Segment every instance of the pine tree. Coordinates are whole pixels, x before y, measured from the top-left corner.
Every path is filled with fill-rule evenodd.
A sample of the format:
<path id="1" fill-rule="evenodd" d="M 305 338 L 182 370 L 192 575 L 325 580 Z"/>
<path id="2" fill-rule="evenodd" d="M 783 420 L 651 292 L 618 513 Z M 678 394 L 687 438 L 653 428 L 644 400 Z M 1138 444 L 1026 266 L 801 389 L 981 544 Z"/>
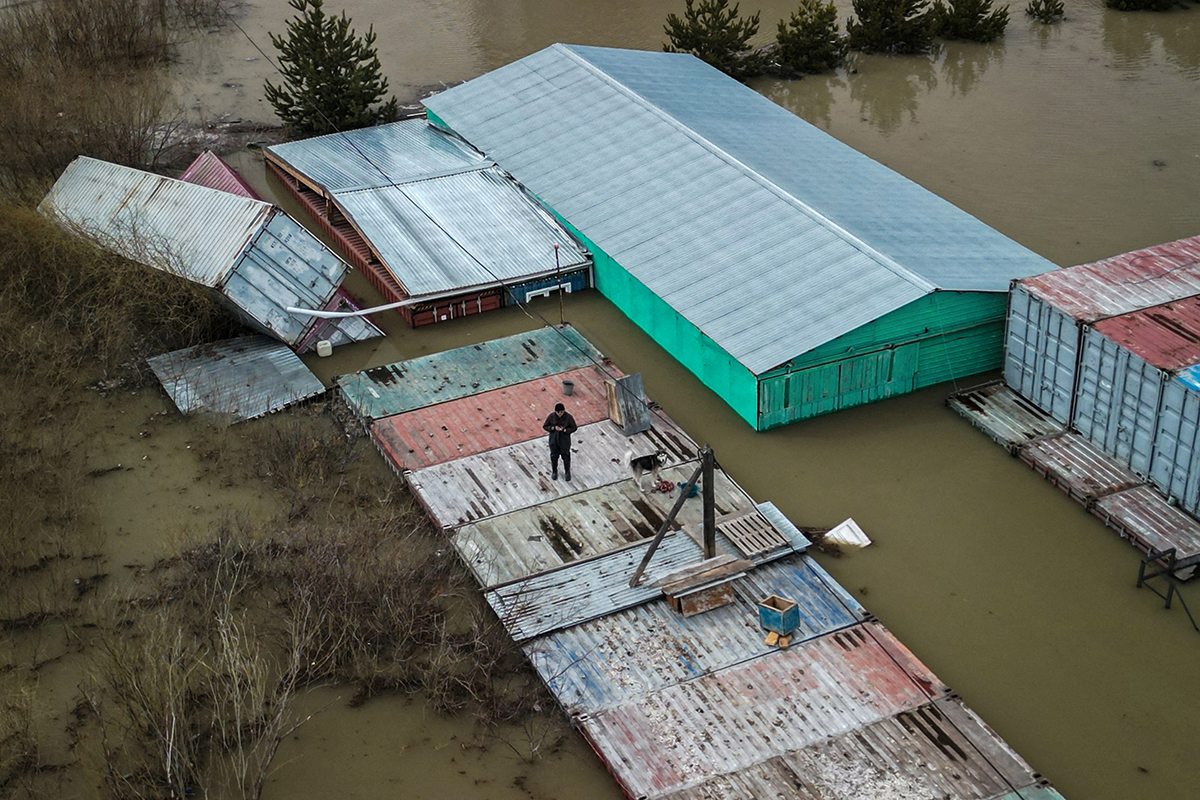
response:
<path id="1" fill-rule="evenodd" d="M 287 36 L 270 35 L 272 43 L 279 52 L 280 69 L 284 78 L 282 88 L 267 81 L 265 88 L 266 97 L 287 129 L 295 135 L 320 134 L 368 126 L 381 121 L 395 120 L 398 115 L 398 105 L 395 97 L 376 107 L 387 91 L 388 81 L 383 75 L 374 45 L 376 37 L 371 27 L 361 39 L 352 28 L 344 10 L 341 17 L 325 15 L 322 0 L 289 0 L 289 4 L 299 15 L 288 21 Z"/>
<path id="2" fill-rule="evenodd" d="M 853 0 L 853 7 L 856 17 L 847 21 L 847 31 L 850 49 L 865 52 L 887 52 L 903 54 L 927 53 L 933 42 L 933 33 L 927 0 Z"/>
<path id="3" fill-rule="evenodd" d="M 765 61 L 762 56 L 753 52 L 749 41 L 759 30 L 760 12 L 744 19 L 739 16 L 740 4 L 735 4 L 730 10 L 728 0 L 700 0 L 698 7 L 693 0 L 687 0 L 683 19 L 673 13 L 668 14 L 664 30 L 671 42 L 663 46 L 664 51 L 690 53 L 730 76 L 740 80 L 761 74 Z"/>
<path id="4" fill-rule="evenodd" d="M 799 8 L 792 13 L 789 21 L 779 20 L 778 27 L 776 57 L 781 65 L 797 72 L 814 74 L 833 69 L 841 63 L 847 50 L 847 43 L 838 35 L 837 10 L 833 2 L 823 2 L 819 0 L 801 0 Z"/>
<path id="5" fill-rule="evenodd" d="M 948 4 L 937 0 L 931 12 L 934 29 L 937 35 L 944 38 L 981 42 L 992 42 L 1002 36 L 1009 20 L 1008 6 L 993 10 L 992 0 L 949 0 Z"/>

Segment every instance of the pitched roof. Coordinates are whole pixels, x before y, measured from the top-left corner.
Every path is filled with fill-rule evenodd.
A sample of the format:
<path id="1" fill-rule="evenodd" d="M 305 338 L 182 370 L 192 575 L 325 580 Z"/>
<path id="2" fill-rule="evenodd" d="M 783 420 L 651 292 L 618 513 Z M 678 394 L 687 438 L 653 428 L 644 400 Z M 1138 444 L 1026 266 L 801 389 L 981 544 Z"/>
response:
<path id="1" fill-rule="evenodd" d="M 1055 266 L 916 184 L 850 148 L 692 56 L 557 44 L 424 101 L 438 118 L 483 151 L 752 372 L 763 372 L 938 289 L 1005 291 L 1011 279 L 1043 272 Z"/>

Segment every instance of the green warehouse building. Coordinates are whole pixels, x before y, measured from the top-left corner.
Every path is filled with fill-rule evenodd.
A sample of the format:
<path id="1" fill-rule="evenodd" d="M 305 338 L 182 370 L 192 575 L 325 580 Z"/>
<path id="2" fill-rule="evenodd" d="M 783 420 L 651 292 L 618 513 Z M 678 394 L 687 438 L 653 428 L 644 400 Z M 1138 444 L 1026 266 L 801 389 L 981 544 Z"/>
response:
<path id="1" fill-rule="evenodd" d="M 592 250 L 596 288 L 759 431 L 1001 366 L 1007 293 L 1011 280 L 1048 271 L 1056 266 L 921 187 L 842 143 L 692 56 L 557 44 L 424 101 L 431 122 L 464 138 L 517 179 Z"/>

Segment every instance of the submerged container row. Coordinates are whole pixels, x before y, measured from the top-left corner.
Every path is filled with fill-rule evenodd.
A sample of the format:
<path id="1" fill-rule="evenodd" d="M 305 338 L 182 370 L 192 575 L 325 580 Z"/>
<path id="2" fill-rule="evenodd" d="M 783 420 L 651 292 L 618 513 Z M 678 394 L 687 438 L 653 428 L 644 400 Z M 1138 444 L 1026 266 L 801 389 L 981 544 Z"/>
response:
<path id="1" fill-rule="evenodd" d="M 486 600 L 629 798 L 773 797 L 812 800 L 849 800 L 891 791 L 906 797 L 1048 800 L 1061 796 L 806 553 L 809 541 L 773 504 L 756 502 L 719 465 L 713 472 L 716 559 L 704 559 L 702 498 L 684 499 L 675 520 L 667 522 L 682 485 L 697 469 L 702 448 L 650 402 L 650 428 L 628 436 L 614 419 L 613 388 L 622 375 L 574 330 L 548 328 L 339 378 L 339 388 L 364 420 L 386 460 L 403 476 L 480 584 Z M 573 440 L 572 481 L 553 480 L 541 422 L 562 401 L 580 424 Z M 763 627 L 764 599 L 767 612 L 786 608 L 788 634 L 776 642 Z M 626 456 L 657 455 L 661 465 L 654 477 L 631 474 Z M 679 602 L 686 575 L 721 575 L 699 588 L 700 602 Z M 629 583 L 659 530 L 666 531 L 639 584 Z"/>
<path id="2" fill-rule="evenodd" d="M 1011 294 L 1006 337 L 1005 382 L 1031 405 L 1037 428 L 1031 435 L 1070 431 L 1079 435 L 1119 467 L 1131 471 L 1134 484 L 1149 484 L 1163 494 L 1167 503 L 1200 516 L 1200 237 L 1193 237 L 1014 282 Z M 1187 546 L 1191 524 L 1180 529 L 1180 547 Z M 989 397 L 992 415 L 1001 394 Z M 1091 493 L 1087 503 L 1103 496 Z"/>

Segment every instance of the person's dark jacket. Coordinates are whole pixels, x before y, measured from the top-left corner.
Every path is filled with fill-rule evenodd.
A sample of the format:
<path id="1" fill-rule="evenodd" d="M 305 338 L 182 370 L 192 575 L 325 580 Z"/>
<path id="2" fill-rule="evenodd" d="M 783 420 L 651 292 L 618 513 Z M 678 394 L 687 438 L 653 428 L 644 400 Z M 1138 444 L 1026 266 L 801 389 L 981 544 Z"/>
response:
<path id="1" fill-rule="evenodd" d="M 551 452 L 569 453 L 571 444 L 571 434 L 577 430 L 577 424 L 570 413 L 566 412 L 559 416 L 557 412 L 551 412 L 544 422 L 543 427 L 549 434 L 549 444 Z M 563 427 L 562 431 L 554 430 L 559 426 Z"/>

